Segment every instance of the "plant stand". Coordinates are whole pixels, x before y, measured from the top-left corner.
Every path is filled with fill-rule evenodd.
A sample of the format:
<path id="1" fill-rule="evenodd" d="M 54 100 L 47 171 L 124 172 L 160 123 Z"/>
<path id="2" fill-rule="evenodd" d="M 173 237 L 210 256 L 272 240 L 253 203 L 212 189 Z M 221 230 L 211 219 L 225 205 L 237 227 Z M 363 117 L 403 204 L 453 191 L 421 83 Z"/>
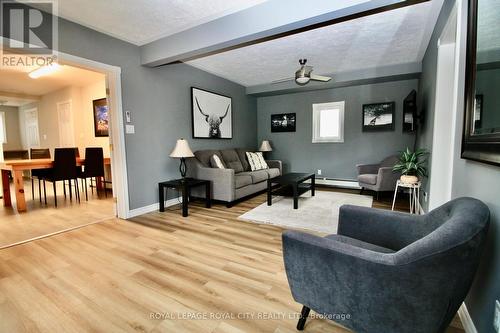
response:
<path id="1" fill-rule="evenodd" d="M 399 180 L 398 180 L 396 184 L 395 190 L 392 207 L 392 210 L 394 210 L 396 199 L 399 188 L 405 188 L 409 189 L 410 210 L 410 214 L 415 214 L 419 215 L 420 213 L 421 208 L 420 203 L 420 192 L 421 182 L 420 182 L 413 184 L 404 183 Z"/>

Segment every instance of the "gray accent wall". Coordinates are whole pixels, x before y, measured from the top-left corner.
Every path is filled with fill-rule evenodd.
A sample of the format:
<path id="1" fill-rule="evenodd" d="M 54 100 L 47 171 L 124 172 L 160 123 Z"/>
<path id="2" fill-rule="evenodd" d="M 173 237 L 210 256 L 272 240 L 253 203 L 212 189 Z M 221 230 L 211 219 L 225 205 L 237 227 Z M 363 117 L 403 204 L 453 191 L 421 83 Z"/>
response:
<path id="1" fill-rule="evenodd" d="M 494 333 L 493 320 L 495 300 L 500 298 L 500 188 L 500 167 L 491 166 L 486 164 L 460 159 L 460 144 L 455 153 L 453 164 L 452 197 L 468 196 L 478 198 L 487 204 L 491 213 L 491 221 L 486 248 L 477 274 L 471 289 L 465 301 L 477 331 L 483 333 Z M 420 81 L 421 103 L 426 114 L 426 121 L 418 139 L 420 146 L 432 149 L 433 128 L 437 64 L 437 40 L 441 34 L 453 8 L 454 1 L 445 1 L 431 40 L 423 61 L 423 73 Z M 460 142 L 462 131 L 463 110 L 459 108 L 457 116 L 459 125 L 455 134 L 455 142 Z M 466 14 L 460 19 L 463 27 L 466 23 Z"/>
<path id="2" fill-rule="evenodd" d="M 362 163 L 376 163 L 386 157 L 414 144 L 414 134 L 402 133 L 403 100 L 413 89 L 418 90 L 418 79 L 406 80 L 364 85 L 263 97 L 259 97 L 257 101 L 258 117 L 258 138 L 259 142 L 265 139 L 270 140 L 273 148 L 271 157 L 283 160 L 286 171 L 307 172 L 316 172 L 318 168 L 322 170 L 322 177 L 341 179 L 356 179 L 357 174 L 355 165 Z M 345 116 L 344 143 L 312 143 L 312 103 L 336 102 L 345 100 Z M 362 132 L 362 104 L 396 101 L 395 130 L 382 132 Z M 271 133 L 270 120 L 271 114 L 296 113 L 297 119 L 296 132 L 282 133 Z"/>
<path id="3" fill-rule="evenodd" d="M 178 167 L 180 162 L 167 157 L 179 137 L 188 139 L 193 150 L 204 148 L 244 147 L 255 147 L 257 142 L 256 133 L 256 98 L 245 95 L 245 88 L 237 84 L 184 64 L 177 64 L 156 68 L 148 68 L 140 65 L 140 51 L 138 47 L 60 18 L 59 23 L 59 50 L 66 53 L 112 65 L 122 67 L 122 94 L 123 110 L 131 110 L 135 134 L 125 134 L 128 175 L 128 181 L 130 201 L 130 209 L 140 208 L 158 202 L 157 186 L 158 182 L 179 177 Z M 233 140 L 193 140 L 191 128 L 191 104 L 190 89 L 191 85 L 233 97 Z"/>

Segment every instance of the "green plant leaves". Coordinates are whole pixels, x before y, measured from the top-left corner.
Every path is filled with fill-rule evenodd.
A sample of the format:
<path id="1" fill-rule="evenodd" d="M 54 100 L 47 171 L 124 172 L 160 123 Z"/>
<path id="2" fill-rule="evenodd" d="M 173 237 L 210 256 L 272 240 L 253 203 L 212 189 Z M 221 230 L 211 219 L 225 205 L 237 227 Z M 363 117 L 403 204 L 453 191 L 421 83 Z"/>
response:
<path id="1" fill-rule="evenodd" d="M 418 149 L 413 152 L 407 147 L 404 151 L 400 152 L 399 162 L 394 165 L 393 170 L 394 171 L 400 172 L 404 175 L 412 175 L 422 177 L 427 177 L 428 175 L 426 166 L 427 162 L 426 156 L 429 154 L 427 150 L 423 149 Z"/>

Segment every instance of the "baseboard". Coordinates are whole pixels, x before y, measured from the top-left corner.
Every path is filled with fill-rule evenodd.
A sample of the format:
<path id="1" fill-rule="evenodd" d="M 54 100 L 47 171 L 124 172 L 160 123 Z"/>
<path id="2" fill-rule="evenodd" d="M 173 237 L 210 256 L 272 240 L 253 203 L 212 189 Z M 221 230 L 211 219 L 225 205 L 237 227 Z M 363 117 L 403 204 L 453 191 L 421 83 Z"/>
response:
<path id="1" fill-rule="evenodd" d="M 128 211 L 127 218 L 127 219 L 159 210 L 159 203 L 155 203 L 155 204 L 150 205 L 134 209 Z M 170 199 L 166 201 L 165 202 L 165 207 L 169 207 L 180 203 L 182 202 L 181 196 L 176 198 Z"/>
<path id="2" fill-rule="evenodd" d="M 462 304 L 458 311 L 458 314 L 462 323 L 465 332 L 468 333 L 478 333 L 477 329 L 476 329 L 465 303 L 462 303 Z"/>

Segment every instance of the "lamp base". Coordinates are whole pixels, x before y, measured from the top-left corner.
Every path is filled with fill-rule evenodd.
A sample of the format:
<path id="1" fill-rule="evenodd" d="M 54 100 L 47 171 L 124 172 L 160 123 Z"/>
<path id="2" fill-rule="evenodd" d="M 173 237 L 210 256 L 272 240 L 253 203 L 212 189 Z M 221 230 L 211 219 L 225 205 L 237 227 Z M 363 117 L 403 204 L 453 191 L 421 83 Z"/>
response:
<path id="1" fill-rule="evenodd" d="M 185 158 L 181 158 L 180 161 L 181 159 L 179 170 L 183 181 L 184 181 L 186 176 L 187 168 L 185 161 Z"/>

